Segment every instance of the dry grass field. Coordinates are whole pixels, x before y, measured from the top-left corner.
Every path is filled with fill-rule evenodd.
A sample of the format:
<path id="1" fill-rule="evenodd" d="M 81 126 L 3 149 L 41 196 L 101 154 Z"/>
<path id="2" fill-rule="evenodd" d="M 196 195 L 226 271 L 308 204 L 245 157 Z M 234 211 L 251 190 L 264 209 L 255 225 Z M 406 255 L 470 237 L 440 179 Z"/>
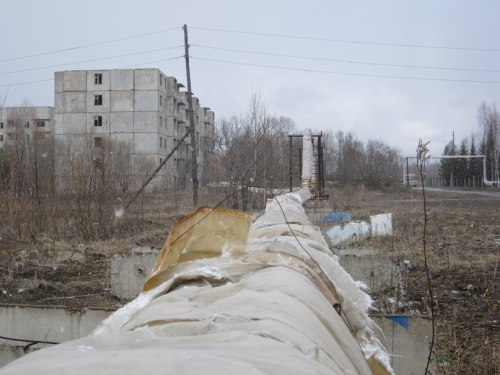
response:
<path id="1" fill-rule="evenodd" d="M 500 242 L 500 199 L 469 194 L 426 192 L 428 218 L 426 239 L 427 261 L 433 289 L 436 327 L 436 340 L 434 352 L 438 372 L 444 374 L 495 374 L 500 372 L 499 334 L 500 306 L 499 274 Z M 30 243 L 0 240 L 0 302 L 19 304 L 53 304 L 81 308 L 91 306 L 116 308 L 126 302 L 110 295 L 109 261 L 112 254 L 129 251 L 135 246 L 161 248 L 172 224 L 181 216 L 191 211 L 192 203 L 188 192 L 172 194 L 151 193 L 139 199 L 123 217 L 115 219 L 113 237 L 106 241 L 85 243 L 72 239 L 53 239 L 43 236 Z M 429 314 L 429 298 L 424 266 L 422 233 L 424 218 L 421 191 L 401 189 L 387 191 L 370 191 L 362 189 L 331 190 L 329 201 L 321 203 L 332 210 L 348 211 L 354 219 L 364 219 L 373 214 L 393 212 L 394 236 L 386 238 L 368 238 L 361 246 L 377 249 L 388 256 L 398 265 L 407 260 L 408 266 L 402 272 L 399 286 L 388 285 L 386 289 L 372 296 L 381 312 Z M 211 205 L 221 202 L 225 193 L 201 192 L 200 204 Z M 254 205 L 262 208 L 264 197 L 254 197 Z M 236 204 L 234 199 L 229 199 L 223 204 L 233 208 Z"/>

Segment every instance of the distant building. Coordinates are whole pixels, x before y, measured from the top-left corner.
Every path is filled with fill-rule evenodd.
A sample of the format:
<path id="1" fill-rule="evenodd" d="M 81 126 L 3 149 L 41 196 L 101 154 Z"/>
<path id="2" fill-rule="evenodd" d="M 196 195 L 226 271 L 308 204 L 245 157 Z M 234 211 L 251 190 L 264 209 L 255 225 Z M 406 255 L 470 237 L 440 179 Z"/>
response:
<path id="1" fill-rule="evenodd" d="M 1 109 L 0 116 L 0 149 L 16 143 L 25 142 L 27 143 L 34 140 L 40 141 L 49 137 L 53 132 L 54 121 L 53 116 L 53 107 L 6 107 Z"/>
<path id="2" fill-rule="evenodd" d="M 174 77 L 168 77 L 158 69 L 117 69 L 113 70 L 84 70 L 55 72 L 55 81 L 54 133 L 57 145 L 67 142 L 90 141 L 92 147 L 97 149 L 107 140 L 118 141 L 130 145 L 132 149 L 132 161 L 139 165 L 144 159 L 156 168 L 166 157 L 180 138 L 184 135 L 189 124 L 187 94 L 179 90 L 181 86 Z M 202 184 L 207 182 L 208 161 L 213 151 L 214 143 L 214 113 L 207 108 L 201 107 L 197 98 L 193 97 L 193 104 L 197 150 L 198 178 Z M 154 182 L 155 186 L 184 188 L 190 180 L 190 137 L 188 137 L 166 165 Z"/>

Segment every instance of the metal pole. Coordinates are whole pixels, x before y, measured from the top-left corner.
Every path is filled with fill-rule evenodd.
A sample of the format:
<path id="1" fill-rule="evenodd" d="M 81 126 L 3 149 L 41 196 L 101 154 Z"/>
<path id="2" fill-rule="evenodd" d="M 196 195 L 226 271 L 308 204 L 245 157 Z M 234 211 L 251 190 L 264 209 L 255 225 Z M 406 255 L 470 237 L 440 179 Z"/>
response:
<path id="1" fill-rule="evenodd" d="M 188 130 L 181 139 L 179 139 L 177 143 L 164 160 L 160 164 L 151 175 L 143 184 L 130 201 L 126 204 L 125 209 L 125 210 L 129 208 L 130 206 L 141 193 L 144 189 L 166 163 L 179 147 L 181 144 L 187 137 L 190 133 L 190 129 L 188 129 Z"/>
<path id="2" fill-rule="evenodd" d="M 292 152 L 293 154 L 292 147 L 293 140 L 292 136 L 289 135 L 289 190 L 291 193 L 293 189 L 293 185 L 292 166 Z"/>
<path id="3" fill-rule="evenodd" d="M 184 32 L 185 54 L 186 69 L 187 85 L 187 95 L 189 114 L 189 118 L 191 141 L 191 162 L 192 176 L 193 198 L 193 206 L 196 207 L 198 206 L 198 190 L 197 167 L 197 159 L 196 138 L 196 134 L 194 120 L 193 105 L 192 100 L 191 79 L 190 75 L 189 52 L 189 47 L 187 27 L 186 23 L 183 27 Z"/>

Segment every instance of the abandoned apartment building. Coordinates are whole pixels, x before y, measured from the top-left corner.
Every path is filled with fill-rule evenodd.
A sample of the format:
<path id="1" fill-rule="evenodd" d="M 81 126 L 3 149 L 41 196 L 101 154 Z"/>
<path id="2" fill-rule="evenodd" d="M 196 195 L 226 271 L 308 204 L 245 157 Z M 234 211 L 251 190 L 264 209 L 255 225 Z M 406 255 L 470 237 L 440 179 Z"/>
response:
<path id="1" fill-rule="evenodd" d="M 55 72 L 55 107 L 13 107 L 3 108 L 0 117 L 0 149 L 20 138 L 20 134 L 28 140 L 35 135 L 39 138 L 48 138 L 48 134 L 54 137 L 56 148 L 66 143 L 90 142 L 92 148 L 100 148 L 105 139 L 130 145 L 133 163 L 139 159 L 146 160 L 155 167 L 165 159 L 179 139 L 185 134 L 189 125 L 189 112 L 186 91 L 181 91 L 183 85 L 177 82 L 176 78 L 167 76 L 158 69 L 142 69 L 82 70 Z M 201 106 L 198 98 L 193 96 L 193 111 L 195 128 L 198 171 L 199 180 L 203 184 L 207 182 L 208 162 L 214 147 L 214 113 L 209 108 Z M 190 137 L 187 137 L 156 177 L 155 186 L 184 188 L 190 180 Z"/>

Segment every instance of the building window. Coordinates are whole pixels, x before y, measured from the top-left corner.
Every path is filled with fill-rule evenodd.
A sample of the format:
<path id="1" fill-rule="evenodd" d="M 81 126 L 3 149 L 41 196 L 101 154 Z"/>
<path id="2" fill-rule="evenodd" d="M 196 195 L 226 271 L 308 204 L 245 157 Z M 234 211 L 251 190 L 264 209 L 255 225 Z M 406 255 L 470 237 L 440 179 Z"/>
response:
<path id="1" fill-rule="evenodd" d="M 160 114 L 160 127 L 164 126 L 163 125 L 163 118 Z"/>
<path id="2" fill-rule="evenodd" d="M 159 101 L 159 105 L 162 106 L 163 98 L 161 94 L 160 93 Z"/>
<path id="3" fill-rule="evenodd" d="M 0 122 L 0 129 L 3 129 L 4 127 L 4 123 L 2 122 Z"/>
<path id="4" fill-rule="evenodd" d="M 160 138 L 160 148 L 164 147 L 163 146 L 163 140 L 161 136 Z"/>
<path id="5" fill-rule="evenodd" d="M 45 121 L 37 121 L 37 127 L 45 127 Z"/>
<path id="6" fill-rule="evenodd" d="M 94 140 L 94 145 L 97 149 L 98 148 L 102 147 L 102 138 L 100 137 L 95 137 Z"/>
<path id="7" fill-rule="evenodd" d="M 160 87 L 162 87 L 163 81 L 163 77 L 160 73 Z"/>
<path id="8" fill-rule="evenodd" d="M 102 83 L 102 73 L 97 73 L 95 74 L 94 75 L 94 83 L 97 85 L 101 85 Z"/>
<path id="9" fill-rule="evenodd" d="M 98 106 L 102 105 L 102 95 L 95 95 L 94 98 L 94 105 Z"/>
<path id="10" fill-rule="evenodd" d="M 0 135 L 0 142 L 3 142 L 4 138 L 4 136 L 2 135 Z"/>
<path id="11" fill-rule="evenodd" d="M 94 116 L 94 126 L 97 127 L 102 127 L 102 116 Z"/>
<path id="12" fill-rule="evenodd" d="M 28 129 L 29 129 L 30 125 L 30 123 L 29 122 L 25 122 L 25 128 Z"/>

